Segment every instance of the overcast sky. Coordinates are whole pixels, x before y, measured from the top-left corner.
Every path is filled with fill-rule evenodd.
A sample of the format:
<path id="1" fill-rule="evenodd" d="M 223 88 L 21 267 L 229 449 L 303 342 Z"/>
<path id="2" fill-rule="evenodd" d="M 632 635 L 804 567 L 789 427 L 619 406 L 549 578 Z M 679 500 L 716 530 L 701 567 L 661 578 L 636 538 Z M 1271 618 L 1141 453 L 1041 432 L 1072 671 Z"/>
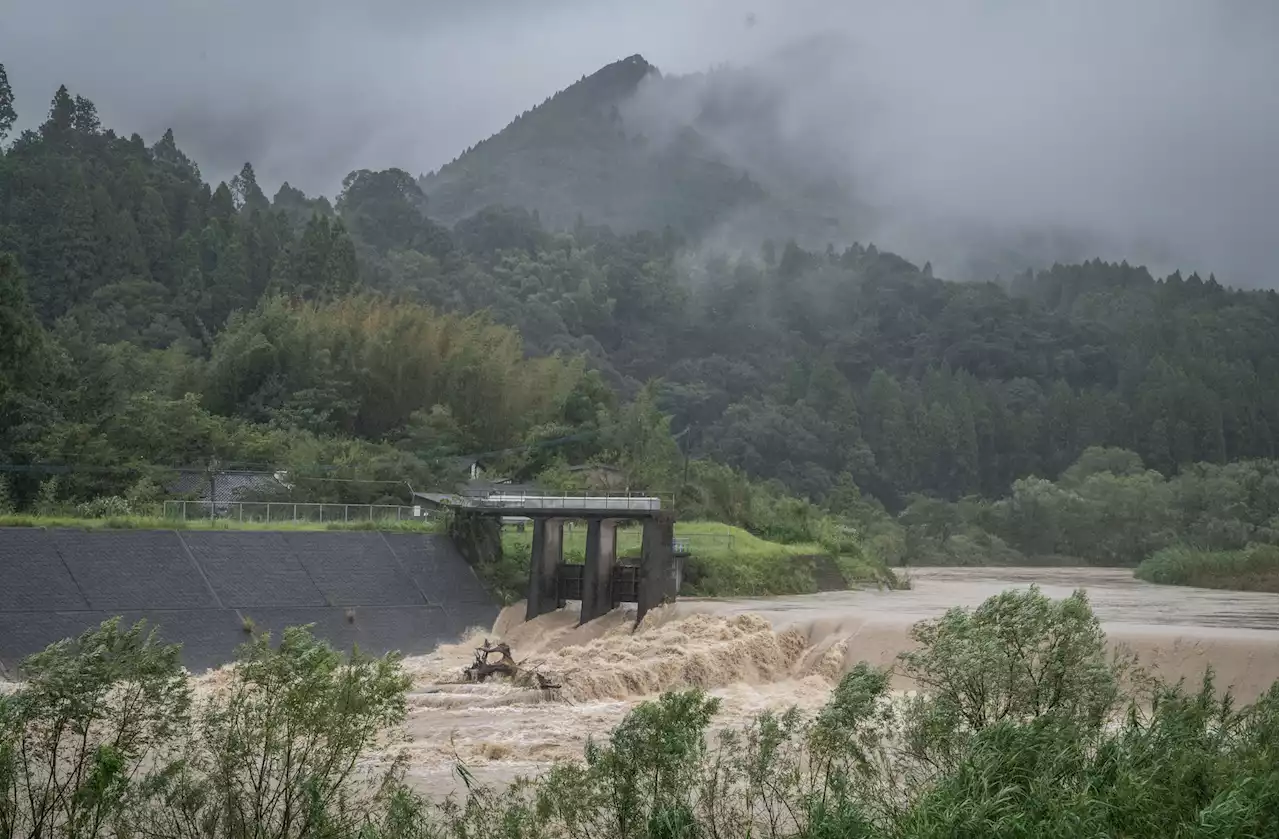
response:
<path id="1" fill-rule="evenodd" d="M 1172 252 L 1172 261 L 1240 285 L 1275 287 L 1277 256 L 1277 3 L 1264 0 L 1013 0 L 863 3 L 852 0 L 646 0 L 474 0 L 452 3 L 391 0 L 6 0 L 0 46 L 24 127 L 39 123 L 59 83 L 96 102 L 105 125 L 153 141 L 168 127 L 211 180 L 228 177 L 250 159 L 269 195 L 283 179 L 311 193 L 333 194 L 349 169 L 398 166 L 416 174 L 436 168 L 550 94 L 611 61 L 639 52 L 668 74 L 693 72 L 720 63 L 763 66 L 786 98 L 784 129 L 839 161 L 868 197 L 899 210 L 899 219 L 942 219 L 989 227 L 1042 224 L 1092 231 L 1119 244 L 1149 240 Z M 775 58 L 779 51 L 816 36 L 835 36 L 836 44 L 807 61 Z"/>

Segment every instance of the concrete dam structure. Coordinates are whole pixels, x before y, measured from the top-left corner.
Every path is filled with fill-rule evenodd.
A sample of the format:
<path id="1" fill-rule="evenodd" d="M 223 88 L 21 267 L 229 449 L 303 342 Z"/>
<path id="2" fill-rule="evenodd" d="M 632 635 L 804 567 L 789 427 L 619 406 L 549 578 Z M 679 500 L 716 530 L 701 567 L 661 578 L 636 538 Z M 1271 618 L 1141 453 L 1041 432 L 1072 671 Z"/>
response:
<path id="1" fill-rule="evenodd" d="M 499 521 L 511 516 L 532 521 L 533 527 L 526 621 L 564 607 L 570 599 L 580 601 L 579 625 L 602 616 L 622 602 L 636 602 L 636 625 L 650 609 L 676 598 L 681 584 L 681 565 L 673 554 L 675 512 L 663 509 L 659 496 L 629 493 L 596 495 L 588 493 L 549 495 L 536 492 L 496 492 L 467 495 L 454 502 L 455 508 L 471 516 L 487 517 Z M 636 565 L 618 563 L 617 526 L 624 521 L 641 521 L 643 530 L 640 564 Z M 565 563 L 563 551 L 563 528 L 569 519 L 587 522 L 585 562 L 581 565 Z"/>
<path id="2" fill-rule="evenodd" d="M 277 636 L 287 625 L 314 624 L 314 632 L 341 650 L 359 649 L 376 655 L 395 649 L 407 655 L 429 652 L 440 643 L 455 640 L 470 627 L 491 627 L 500 609 L 447 535 L 364 531 L 156 531 L 0 528 L 0 666 L 11 679 L 21 658 L 119 614 L 127 624 L 142 618 L 156 625 L 165 641 L 183 643 L 183 663 L 195 672 L 232 661 L 237 647 L 249 639 L 248 627 Z"/>

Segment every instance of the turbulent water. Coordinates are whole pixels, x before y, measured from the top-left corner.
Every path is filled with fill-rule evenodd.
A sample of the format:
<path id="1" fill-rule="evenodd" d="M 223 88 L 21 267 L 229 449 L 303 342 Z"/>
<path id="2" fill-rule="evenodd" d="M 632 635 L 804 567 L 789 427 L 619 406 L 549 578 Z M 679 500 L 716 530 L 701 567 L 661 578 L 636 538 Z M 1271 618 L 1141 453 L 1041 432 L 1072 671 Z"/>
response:
<path id="1" fill-rule="evenodd" d="M 504 610 L 495 627 L 406 662 L 415 679 L 406 734 L 413 783 L 433 796 L 457 789 L 453 766 L 461 760 L 482 780 L 498 782 L 537 772 L 555 760 L 579 757 L 588 736 L 604 737 L 637 702 L 670 688 L 699 685 L 723 700 L 717 725 L 734 726 L 767 707 L 821 706 L 838 677 L 858 660 L 886 666 L 909 645 L 908 630 L 913 622 L 938 615 L 951 606 L 974 606 L 1005 589 L 1036 584 L 1050 597 L 1064 597 L 1084 587 L 1113 644 L 1125 644 L 1150 668 L 1166 678 L 1198 678 L 1208 664 L 1242 699 L 1255 697 L 1277 678 L 1278 601 L 1275 595 L 1151 585 L 1135 580 L 1127 570 L 1086 568 L 965 568 L 916 570 L 910 591 L 859 591 L 751 599 L 687 599 L 655 611 L 633 633 L 634 613 L 621 609 L 579 628 L 575 605 L 524 624 L 522 604 Z M 507 641 L 519 663 L 563 684 L 555 698 L 496 680 L 479 685 L 461 683 L 462 671 L 483 639 Z"/>

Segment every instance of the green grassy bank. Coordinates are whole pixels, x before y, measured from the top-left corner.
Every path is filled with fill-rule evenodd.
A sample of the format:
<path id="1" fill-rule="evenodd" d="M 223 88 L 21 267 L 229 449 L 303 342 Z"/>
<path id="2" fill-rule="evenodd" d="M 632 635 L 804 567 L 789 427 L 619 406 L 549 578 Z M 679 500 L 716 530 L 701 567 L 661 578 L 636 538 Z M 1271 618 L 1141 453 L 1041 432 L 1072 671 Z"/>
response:
<path id="1" fill-rule="evenodd" d="M 101 518 L 87 518 L 71 516 L 24 514 L 0 514 L 0 527 L 29 527 L 95 529 L 237 530 L 250 531 L 369 531 L 438 532 L 438 524 L 434 522 L 382 520 L 351 522 L 245 522 L 229 519 L 174 519 L 157 516 L 117 516 Z"/>
<path id="2" fill-rule="evenodd" d="M 686 561 L 683 594 L 691 596 L 738 596 L 810 593 L 817 590 L 814 558 L 831 553 L 818 542 L 784 543 L 768 541 L 740 528 L 718 522 L 686 521 L 675 524 L 675 539 L 685 544 L 690 553 Z M 498 567 L 488 570 L 486 575 L 493 586 L 514 600 L 523 595 L 532 543 L 532 526 L 522 533 L 509 526 L 502 531 L 503 557 Z M 833 559 L 848 586 L 877 585 L 897 586 L 903 584 L 883 563 L 863 557 L 840 555 Z M 585 557 L 585 525 L 578 525 L 564 530 L 563 552 L 567 562 L 583 562 Z M 632 559 L 640 555 L 641 531 L 638 527 L 618 530 L 619 557 Z"/>

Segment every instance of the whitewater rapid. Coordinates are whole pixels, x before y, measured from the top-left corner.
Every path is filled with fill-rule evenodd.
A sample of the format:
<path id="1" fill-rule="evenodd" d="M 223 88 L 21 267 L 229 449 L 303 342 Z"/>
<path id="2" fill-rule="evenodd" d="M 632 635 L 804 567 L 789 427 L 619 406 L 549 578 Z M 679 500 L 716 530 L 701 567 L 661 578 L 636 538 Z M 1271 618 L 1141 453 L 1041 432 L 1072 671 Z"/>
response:
<path id="1" fill-rule="evenodd" d="M 1128 570 L 1089 568 L 952 568 L 912 570 L 913 588 L 908 591 L 867 590 L 769 598 L 685 599 L 654 611 L 634 630 L 634 612 L 624 607 L 578 628 L 576 603 L 526 624 L 521 603 L 504 610 L 493 627 L 477 629 L 459 642 L 404 662 L 414 679 L 403 742 L 394 746 L 408 750 L 411 783 L 430 796 L 444 795 L 459 788 L 454 768 L 461 761 L 482 781 L 500 783 L 536 773 L 558 760 L 579 759 L 588 737 L 603 737 L 638 703 L 668 689 L 698 685 L 722 701 L 717 727 L 736 727 L 764 709 L 815 709 L 826 701 L 835 682 L 858 660 L 888 666 L 910 645 L 910 626 L 955 606 L 975 606 L 999 591 L 1036 584 L 1055 599 L 1084 587 L 1111 643 L 1132 650 L 1143 664 L 1164 678 L 1198 679 L 1209 664 L 1243 701 L 1257 696 L 1277 678 L 1279 600 L 1275 595 L 1150 585 L 1134 579 Z M 462 683 L 462 671 L 483 639 L 506 641 L 521 664 L 547 676 L 564 686 L 552 695 L 494 680 L 479 685 Z M 898 676 L 893 687 L 907 691 L 913 686 Z"/>

